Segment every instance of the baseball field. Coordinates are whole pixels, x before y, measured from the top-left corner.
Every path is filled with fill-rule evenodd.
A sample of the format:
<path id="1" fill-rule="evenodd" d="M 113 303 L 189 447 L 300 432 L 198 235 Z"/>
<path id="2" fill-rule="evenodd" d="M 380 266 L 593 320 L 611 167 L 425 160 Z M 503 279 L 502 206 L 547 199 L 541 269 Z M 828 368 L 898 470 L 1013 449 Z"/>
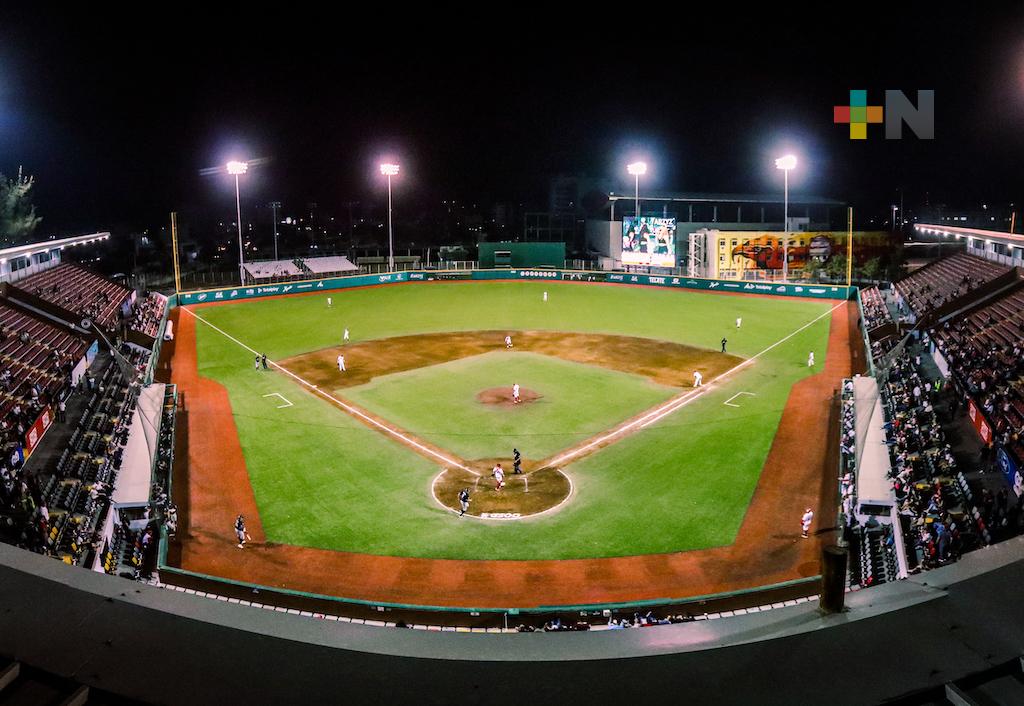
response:
<path id="1" fill-rule="evenodd" d="M 335 291 L 330 304 L 323 293 L 176 309 L 177 336 L 169 363 L 188 404 L 187 537 L 182 541 L 181 564 L 198 571 L 355 598 L 371 585 L 381 599 L 410 600 L 409 563 L 397 575 L 301 579 L 269 564 L 253 570 L 254 554 L 318 557 L 321 562 L 350 564 L 357 557 L 401 560 L 443 560 L 458 564 L 462 583 L 477 584 L 471 569 L 526 567 L 608 559 L 700 555 L 736 548 L 745 521 L 765 521 L 750 509 L 756 494 L 771 493 L 771 502 L 792 505 L 792 516 L 779 517 L 788 544 L 802 506 L 821 502 L 824 451 L 800 451 L 801 433 L 820 429 L 833 383 L 851 367 L 847 342 L 847 303 L 556 282 L 433 283 Z M 254 538 L 243 567 L 215 553 L 231 547 L 231 518 L 244 511 Z M 765 489 L 767 468 L 786 465 L 793 487 Z M 470 490 L 470 511 L 459 518 L 457 496 L 462 487 Z M 502 463 L 506 484 L 498 490 L 490 469 Z M 522 474 L 512 473 L 513 447 L 522 453 Z M 254 354 L 267 354 L 269 370 L 254 367 Z M 809 391 L 802 410 L 793 400 L 797 389 Z M 521 386 L 521 403 L 511 401 L 512 384 Z M 457 596 L 439 596 L 438 603 L 461 602 Z M 803 444 L 824 447 L 825 440 L 807 438 Z M 694 371 L 703 374 L 703 387 L 694 387 Z M 793 427 L 782 441 L 779 425 Z"/>

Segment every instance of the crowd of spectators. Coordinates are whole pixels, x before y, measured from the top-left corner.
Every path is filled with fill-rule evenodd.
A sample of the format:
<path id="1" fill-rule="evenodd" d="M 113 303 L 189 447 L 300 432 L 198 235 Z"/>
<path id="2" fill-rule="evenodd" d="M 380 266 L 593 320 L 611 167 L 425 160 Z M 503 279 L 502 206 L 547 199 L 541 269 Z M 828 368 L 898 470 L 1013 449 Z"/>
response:
<path id="1" fill-rule="evenodd" d="M 991 311 L 953 322 L 946 322 L 934 334 L 937 347 L 964 390 L 975 402 L 991 422 L 995 444 L 1005 447 L 1020 460 L 1024 460 L 1024 446 L 1021 435 L 1024 428 L 1024 332 L 1014 330 L 1013 335 L 985 336 L 986 330 L 995 326 L 1016 329 L 1016 322 L 994 320 Z"/>
<path id="2" fill-rule="evenodd" d="M 956 460 L 947 441 L 934 405 L 936 396 L 941 391 L 941 382 L 928 380 L 921 372 L 921 356 L 904 350 L 894 359 L 881 386 L 883 399 L 887 410 L 886 436 L 892 462 L 891 479 L 900 514 L 906 518 L 910 532 L 906 541 L 916 552 L 916 562 L 927 568 L 957 559 L 962 548 L 964 509 L 950 480 L 958 471 Z"/>
<path id="3" fill-rule="evenodd" d="M 166 297 L 158 293 L 152 292 L 145 297 L 138 297 L 132 307 L 131 312 L 127 319 L 128 328 L 145 334 L 152 337 L 157 336 L 167 301 Z"/>
<path id="4" fill-rule="evenodd" d="M 861 291 L 861 301 L 864 318 L 864 322 L 867 329 L 871 330 L 883 325 L 893 322 L 891 314 L 882 294 L 877 287 L 872 286 Z"/>

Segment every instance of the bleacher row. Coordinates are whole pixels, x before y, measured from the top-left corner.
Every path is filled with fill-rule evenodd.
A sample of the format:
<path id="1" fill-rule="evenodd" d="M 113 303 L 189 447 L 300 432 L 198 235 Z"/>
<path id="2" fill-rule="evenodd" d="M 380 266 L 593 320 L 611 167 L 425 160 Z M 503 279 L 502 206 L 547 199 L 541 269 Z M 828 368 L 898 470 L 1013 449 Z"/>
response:
<path id="1" fill-rule="evenodd" d="M 916 271 L 895 284 L 895 290 L 913 313 L 919 318 L 931 311 L 952 302 L 983 285 L 1009 272 L 1011 268 L 965 253 L 961 253 L 943 259 Z"/>
<path id="2" fill-rule="evenodd" d="M 277 278 L 291 278 L 314 277 L 329 274 L 338 274 L 356 272 L 360 269 L 346 257 L 340 256 L 324 256 L 307 258 L 295 258 L 287 260 L 259 261 L 244 263 L 244 270 L 254 279 Z"/>
<path id="3" fill-rule="evenodd" d="M 1011 451 L 1018 461 L 1024 461 L 1024 340 L 1024 288 L 1014 292 L 953 321 L 946 321 L 932 332 L 938 349 L 955 375 L 958 382 L 991 422 L 998 443 Z"/>
<path id="4" fill-rule="evenodd" d="M 860 291 L 862 307 L 866 327 L 869 331 L 883 325 L 889 323 L 893 323 L 893 319 L 881 293 L 877 286 L 871 286 Z"/>
<path id="5" fill-rule="evenodd" d="M 52 400 L 70 383 L 71 370 L 85 353 L 86 345 L 82 339 L 64 331 L 53 325 L 22 313 L 4 304 L 0 305 L 0 419 L 6 418 L 15 407 L 30 405 L 32 401 L 41 398 L 45 401 Z"/>
<path id="6" fill-rule="evenodd" d="M 83 317 L 91 318 L 106 329 L 117 329 L 122 308 L 133 294 L 131 290 L 82 267 L 69 264 L 60 264 L 54 267 L 32 275 L 15 283 L 17 288 Z"/>

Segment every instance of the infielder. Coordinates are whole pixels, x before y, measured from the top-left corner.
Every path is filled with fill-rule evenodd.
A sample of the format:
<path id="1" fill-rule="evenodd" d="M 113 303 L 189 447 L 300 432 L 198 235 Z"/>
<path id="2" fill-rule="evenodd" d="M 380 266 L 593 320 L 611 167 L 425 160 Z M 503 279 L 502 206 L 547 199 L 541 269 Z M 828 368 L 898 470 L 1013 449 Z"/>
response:
<path id="1" fill-rule="evenodd" d="M 801 518 L 801 531 L 802 529 L 801 538 L 808 538 L 809 535 L 809 531 L 814 515 L 812 510 L 809 506 L 805 511 Z"/>
<path id="2" fill-rule="evenodd" d="M 498 463 L 492 470 L 492 475 L 495 479 L 496 485 L 496 491 L 500 492 L 503 488 L 505 484 L 504 479 L 504 472 L 500 463 Z"/>
<path id="3" fill-rule="evenodd" d="M 693 375 L 694 379 L 693 386 L 694 388 L 698 388 L 702 386 L 702 381 L 703 377 L 700 371 L 694 371 Z"/>
<path id="4" fill-rule="evenodd" d="M 244 548 L 246 541 L 251 538 L 246 529 L 243 515 L 239 514 L 235 520 L 234 527 L 238 541 L 237 548 Z"/>
<path id="5" fill-rule="evenodd" d="M 815 363 L 814 357 L 814 353 L 812 350 L 809 354 L 807 362 L 807 366 L 809 367 L 813 367 Z"/>
<path id="6" fill-rule="evenodd" d="M 470 497 L 468 488 L 463 488 L 459 493 L 459 499 L 461 510 L 459 514 L 460 517 L 464 515 L 469 507 L 470 501 Z"/>
<path id="7" fill-rule="evenodd" d="M 506 348 L 509 349 L 513 348 L 513 345 L 512 340 L 510 335 L 506 335 L 504 340 Z"/>
<path id="8" fill-rule="evenodd" d="M 337 363 L 339 372 L 346 372 L 345 359 L 343 355 L 339 355 L 337 358 Z"/>
<path id="9" fill-rule="evenodd" d="M 514 383 L 512 387 L 512 396 L 514 404 L 519 404 L 521 400 L 520 399 L 520 387 L 518 383 Z"/>

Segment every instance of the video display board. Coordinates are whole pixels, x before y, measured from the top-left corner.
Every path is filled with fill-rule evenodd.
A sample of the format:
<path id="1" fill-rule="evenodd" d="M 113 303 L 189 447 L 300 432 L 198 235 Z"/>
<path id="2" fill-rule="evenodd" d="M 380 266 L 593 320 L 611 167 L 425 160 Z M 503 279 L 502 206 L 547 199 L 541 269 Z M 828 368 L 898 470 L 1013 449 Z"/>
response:
<path id="1" fill-rule="evenodd" d="M 622 226 L 622 264 L 627 265 L 642 265 L 658 267 L 674 267 L 676 263 L 676 219 L 645 216 L 637 217 L 623 217 Z"/>

